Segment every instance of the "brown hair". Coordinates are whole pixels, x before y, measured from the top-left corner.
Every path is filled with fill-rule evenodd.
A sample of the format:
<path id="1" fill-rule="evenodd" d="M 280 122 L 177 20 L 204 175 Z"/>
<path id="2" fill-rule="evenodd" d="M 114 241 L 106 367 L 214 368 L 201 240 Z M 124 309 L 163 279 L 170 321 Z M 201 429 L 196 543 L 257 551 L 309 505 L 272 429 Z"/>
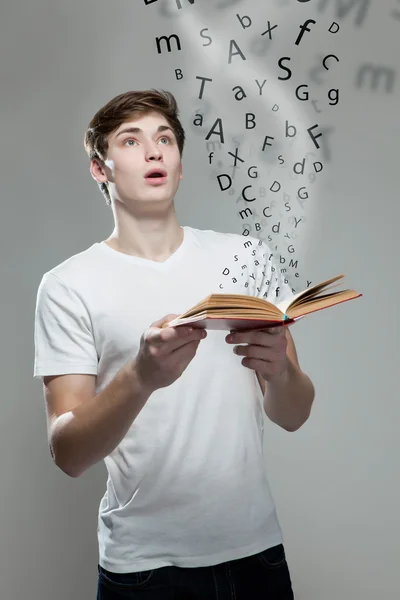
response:
<path id="1" fill-rule="evenodd" d="M 90 160 L 96 159 L 105 160 L 107 155 L 108 147 L 108 136 L 114 132 L 125 122 L 139 115 L 143 116 L 152 111 L 157 111 L 165 117 L 175 134 L 180 153 L 182 157 L 185 140 L 185 133 L 179 118 L 179 111 L 176 100 L 172 93 L 162 90 L 151 89 L 142 91 L 130 91 L 115 97 L 99 110 L 92 119 L 85 133 L 84 140 L 84 146 Z M 107 183 L 100 183 L 99 187 L 106 199 L 107 205 L 111 205 Z"/>

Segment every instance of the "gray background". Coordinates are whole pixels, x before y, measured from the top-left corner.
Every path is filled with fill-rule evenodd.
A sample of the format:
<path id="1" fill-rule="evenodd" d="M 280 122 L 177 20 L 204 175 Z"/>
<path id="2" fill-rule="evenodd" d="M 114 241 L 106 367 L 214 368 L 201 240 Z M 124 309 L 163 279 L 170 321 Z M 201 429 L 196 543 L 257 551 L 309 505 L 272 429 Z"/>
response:
<path id="1" fill-rule="evenodd" d="M 188 138 L 183 160 L 185 177 L 175 201 L 180 224 L 241 233 L 236 199 L 220 192 L 208 162 L 204 136 L 219 115 L 227 120 L 227 145 L 219 154 L 223 166 L 231 164 L 227 152 L 235 149 L 228 136 L 242 135 L 244 141 L 253 140 L 240 121 L 247 110 L 257 112 L 262 129 L 272 122 L 271 106 L 280 99 L 284 117 L 305 128 L 318 123 L 329 130 L 321 153 L 325 169 L 312 188 L 303 213 L 307 217 L 295 244 L 302 280 L 317 282 L 345 272 L 347 285 L 365 294 L 361 299 L 310 316 L 292 328 L 302 368 L 315 382 L 316 399 L 311 419 L 299 432 L 290 435 L 266 420 L 266 446 L 269 475 L 283 530 L 297 600 L 371 600 L 397 597 L 400 554 L 399 420 L 398 383 L 398 243 L 399 218 L 398 184 L 400 4 L 394 0 L 312 0 L 305 4 L 294 1 L 196 1 L 194 5 L 159 0 L 146 7 L 142 1 L 96 1 L 57 3 L 35 0 L 5 4 L 1 10 L 1 163 L 2 199 L 0 229 L 1 332 L 0 505 L 0 597 L 8 600 L 94 598 L 97 584 L 97 508 L 105 488 L 106 470 L 100 463 L 77 479 L 68 478 L 52 464 L 47 444 L 42 386 L 33 379 L 33 321 L 37 290 L 42 274 L 71 255 L 110 235 L 113 218 L 90 176 L 82 144 L 83 132 L 93 114 L 110 98 L 128 89 L 165 88 L 176 94 Z M 277 81 L 276 57 L 292 55 L 297 74 L 287 87 Z M 303 135 L 291 146 L 281 135 L 280 148 L 293 162 L 314 149 Z M 300 103 L 289 96 L 296 83 L 308 83 L 323 110 L 319 115 L 310 103 Z M 184 48 L 157 56 L 155 36 L 179 34 Z M 238 56 L 228 68 L 228 40 L 236 39 L 247 56 L 246 69 Z M 318 22 L 298 47 L 293 46 L 299 25 L 311 17 Z M 320 58 L 333 50 L 342 61 L 328 73 L 317 67 Z M 267 20 L 279 24 L 273 43 L 259 46 L 260 33 L 267 29 Z M 200 102 L 198 76 L 215 77 L 216 84 Z M 196 107 L 206 114 L 208 129 L 197 130 L 190 124 Z M 240 84 L 250 89 L 246 105 L 234 101 L 231 89 Z M 205 48 L 198 31 L 208 26 L 220 44 Z M 342 98 L 335 108 L 326 103 L 326 91 L 339 86 Z M 270 79 L 268 97 L 259 97 L 255 79 Z M 254 17 L 253 27 L 242 31 L 235 13 Z M 327 32 L 333 20 L 341 24 L 340 39 Z M 267 169 L 256 152 L 252 160 L 266 178 Z M 288 190 L 294 184 L 287 169 L 281 172 Z M 184 69 L 184 80 L 176 81 L 175 68 Z M 242 186 L 238 177 L 237 197 Z"/>

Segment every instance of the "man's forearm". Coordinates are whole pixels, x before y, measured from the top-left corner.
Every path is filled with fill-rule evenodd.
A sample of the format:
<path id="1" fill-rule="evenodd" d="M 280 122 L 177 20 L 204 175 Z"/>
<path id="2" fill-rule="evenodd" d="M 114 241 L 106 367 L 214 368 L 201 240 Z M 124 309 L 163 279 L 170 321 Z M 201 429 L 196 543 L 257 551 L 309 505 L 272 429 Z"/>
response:
<path id="1" fill-rule="evenodd" d="M 310 378 L 288 359 L 288 368 L 284 375 L 278 376 L 274 379 L 266 382 L 266 387 L 264 397 L 264 409 L 267 415 L 272 421 L 288 431 L 294 431 L 300 428 L 309 417 L 315 394 L 314 386 Z"/>
<path id="2" fill-rule="evenodd" d="M 151 395 L 151 391 L 144 390 L 136 374 L 134 361 L 130 361 L 121 369 L 107 386 L 96 396 L 72 410 L 59 416 L 53 424 L 51 435 L 51 449 L 55 462 L 64 472 L 73 477 L 78 477 L 87 469 L 103 459 L 113 451 L 121 441 Z"/>

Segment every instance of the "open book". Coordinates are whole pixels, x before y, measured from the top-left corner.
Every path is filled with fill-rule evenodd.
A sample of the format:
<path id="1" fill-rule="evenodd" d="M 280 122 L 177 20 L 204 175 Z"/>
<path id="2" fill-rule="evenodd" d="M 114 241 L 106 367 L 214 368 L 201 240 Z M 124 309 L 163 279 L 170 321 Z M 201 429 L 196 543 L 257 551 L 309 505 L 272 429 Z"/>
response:
<path id="1" fill-rule="evenodd" d="M 252 296 L 237 294 L 212 294 L 175 319 L 163 325 L 175 327 L 189 324 L 194 328 L 201 328 L 219 330 L 233 330 L 258 329 L 291 324 L 310 313 L 330 307 L 362 296 L 353 289 L 332 292 L 329 286 L 345 276 L 340 275 L 295 294 L 288 300 L 280 302 L 275 305 L 265 299 Z"/>

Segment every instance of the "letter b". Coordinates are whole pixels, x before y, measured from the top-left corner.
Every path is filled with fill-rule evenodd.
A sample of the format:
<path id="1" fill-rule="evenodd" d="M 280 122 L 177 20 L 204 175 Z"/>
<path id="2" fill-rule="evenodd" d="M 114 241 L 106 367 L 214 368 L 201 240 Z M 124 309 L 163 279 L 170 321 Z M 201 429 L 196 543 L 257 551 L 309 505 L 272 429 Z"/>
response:
<path id="1" fill-rule="evenodd" d="M 289 123 L 290 122 L 286 121 L 286 137 L 291 137 L 291 138 L 296 136 L 297 132 L 297 130 L 295 126 L 289 125 Z M 290 130 L 294 130 L 294 133 L 291 135 L 289 131 Z"/>
<path id="2" fill-rule="evenodd" d="M 245 29 L 251 26 L 252 25 L 252 21 L 250 17 L 246 16 L 242 17 L 241 18 L 239 14 L 236 15 L 239 20 L 240 23 L 244 29 Z M 246 25 L 244 24 L 244 20 L 247 19 L 248 24 Z"/>
<path id="3" fill-rule="evenodd" d="M 246 113 L 246 129 L 253 129 L 257 126 L 256 125 L 255 119 L 256 117 L 254 113 Z"/>

